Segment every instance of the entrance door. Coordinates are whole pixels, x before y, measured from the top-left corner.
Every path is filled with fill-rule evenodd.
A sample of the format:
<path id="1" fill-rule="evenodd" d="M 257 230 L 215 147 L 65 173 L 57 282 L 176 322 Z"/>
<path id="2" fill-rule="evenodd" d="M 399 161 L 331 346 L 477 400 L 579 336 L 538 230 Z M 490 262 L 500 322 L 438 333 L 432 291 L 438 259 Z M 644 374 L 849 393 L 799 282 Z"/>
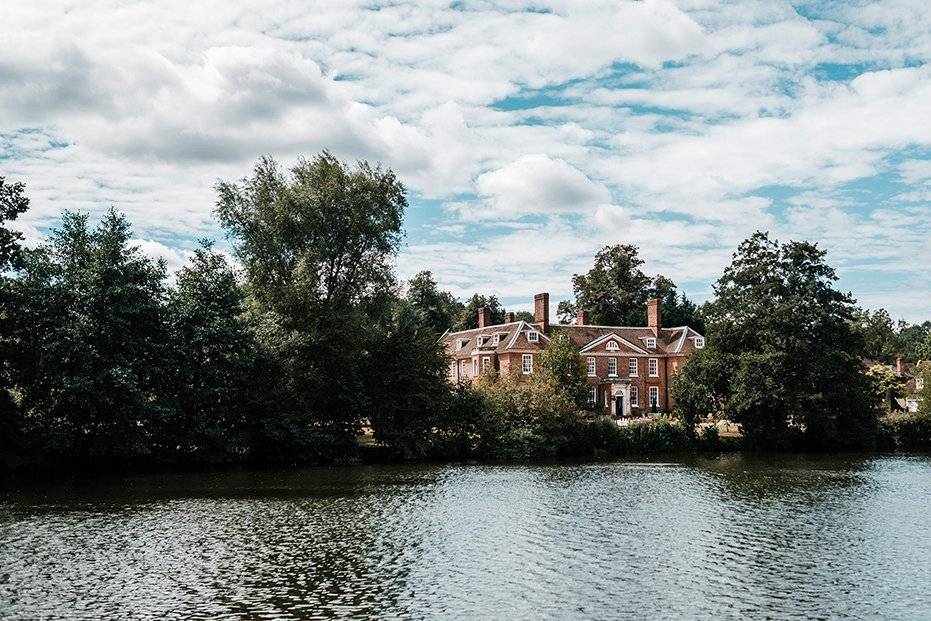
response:
<path id="1" fill-rule="evenodd" d="M 623 395 L 618 395 L 614 397 L 614 409 L 615 417 L 620 418 L 624 416 L 624 399 Z"/>

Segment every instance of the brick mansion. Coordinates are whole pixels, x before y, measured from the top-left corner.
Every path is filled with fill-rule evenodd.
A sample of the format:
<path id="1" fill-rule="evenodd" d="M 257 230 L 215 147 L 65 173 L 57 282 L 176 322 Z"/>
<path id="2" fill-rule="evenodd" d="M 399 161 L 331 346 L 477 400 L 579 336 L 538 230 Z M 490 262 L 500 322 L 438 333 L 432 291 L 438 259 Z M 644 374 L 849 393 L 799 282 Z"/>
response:
<path id="1" fill-rule="evenodd" d="M 647 302 L 647 326 L 613 326 L 591 325 L 586 311 L 578 312 L 574 325 L 551 324 L 549 320 L 549 293 L 540 293 L 534 297 L 534 322 L 514 321 L 514 313 L 508 313 L 504 324 L 491 325 L 490 312 L 483 308 L 478 311 L 478 328 L 457 332 L 447 332 L 442 338 L 450 358 L 449 379 L 453 382 L 468 382 L 492 370 L 502 375 L 511 374 L 526 376 L 533 374 L 540 355 L 556 332 L 565 331 L 578 350 L 581 362 L 586 371 L 592 401 L 607 415 L 617 418 L 636 416 L 647 412 L 668 411 L 670 404 L 669 390 L 671 378 L 683 364 L 690 353 L 704 346 L 704 336 L 687 326 L 663 328 L 661 301 L 653 298 Z"/>

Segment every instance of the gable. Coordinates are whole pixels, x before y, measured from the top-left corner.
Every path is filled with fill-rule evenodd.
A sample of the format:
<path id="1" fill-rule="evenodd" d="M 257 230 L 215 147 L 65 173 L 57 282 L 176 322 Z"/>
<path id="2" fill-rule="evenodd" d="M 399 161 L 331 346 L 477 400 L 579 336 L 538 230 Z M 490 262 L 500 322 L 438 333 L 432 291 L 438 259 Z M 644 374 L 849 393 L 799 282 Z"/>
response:
<path id="1" fill-rule="evenodd" d="M 596 339 L 581 349 L 579 353 L 634 354 L 648 354 L 649 352 L 616 333 L 612 332 Z"/>

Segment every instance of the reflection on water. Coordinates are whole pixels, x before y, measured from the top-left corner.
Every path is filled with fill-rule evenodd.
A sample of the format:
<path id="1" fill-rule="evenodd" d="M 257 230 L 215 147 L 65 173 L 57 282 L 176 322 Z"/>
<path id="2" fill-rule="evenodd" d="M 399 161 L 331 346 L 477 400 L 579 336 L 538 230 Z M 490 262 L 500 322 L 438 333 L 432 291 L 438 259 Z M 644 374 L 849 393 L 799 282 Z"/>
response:
<path id="1" fill-rule="evenodd" d="M 844 617 L 927 618 L 931 613 L 931 464 L 929 457 L 726 457 L 716 459 L 564 465 L 365 467 L 124 477 L 52 484 L 23 480 L 7 481 L 0 505 L 0 574 L 0 618 L 229 618 L 244 619 L 357 617 L 444 618 L 781 618 Z"/>

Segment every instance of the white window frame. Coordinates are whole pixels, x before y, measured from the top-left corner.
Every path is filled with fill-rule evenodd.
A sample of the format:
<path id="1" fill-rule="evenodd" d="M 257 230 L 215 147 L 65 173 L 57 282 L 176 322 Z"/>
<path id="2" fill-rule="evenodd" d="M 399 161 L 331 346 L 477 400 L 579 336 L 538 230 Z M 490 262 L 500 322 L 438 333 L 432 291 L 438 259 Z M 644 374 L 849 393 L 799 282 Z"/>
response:
<path id="1" fill-rule="evenodd" d="M 639 377 L 639 367 L 637 358 L 630 358 L 628 364 L 628 373 L 630 377 Z"/>
<path id="2" fill-rule="evenodd" d="M 500 341 L 500 334 L 497 333 L 493 335 L 493 344 L 497 345 Z"/>
<path id="3" fill-rule="evenodd" d="M 619 346 L 617 342 L 613 340 L 609 340 L 606 344 L 605 346 L 605 350 L 608 351 L 617 351 L 619 350 Z"/>
<path id="4" fill-rule="evenodd" d="M 705 340 L 704 337 L 696 337 L 694 341 L 695 348 L 698 349 L 704 348 L 705 344 Z"/>
<path id="5" fill-rule="evenodd" d="M 481 368 L 484 373 L 486 371 L 490 368 L 491 360 L 490 356 L 482 356 Z"/>
<path id="6" fill-rule="evenodd" d="M 924 389 L 924 378 L 922 377 L 917 377 L 915 382 L 916 390 L 920 391 Z"/>
<path id="7" fill-rule="evenodd" d="M 658 410 L 661 406 L 659 395 L 659 386 L 650 386 L 648 390 L 649 400 L 648 407 L 653 408 L 654 398 Z"/>
<path id="8" fill-rule="evenodd" d="M 597 404 L 598 398 L 598 386 L 593 384 L 590 388 L 590 403 L 594 405 Z"/>
<path id="9" fill-rule="evenodd" d="M 468 342 L 468 339 L 465 339 L 461 338 L 457 340 L 457 350 L 461 350 Z"/>
<path id="10" fill-rule="evenodd" d="M 478 360 L 477 358 L 473 358 L 472 363 L 472 373 L 473 377 L 477 376 L 478 374 Z"/>
<path id="11" fill-rule="evenodd" d="M 480 335 L 478 336 L 477 337 L 477 345 L 478 347 L 482 347 L 484 345 L 486 336 Z"/>
<path id="12" fill-rule="evenodd" d="M 608 358 L 608 377 L 617 377 L 617 358 Z"/>
<path id="13" fill-rule="evenodd" d="M 459 374 L 460 378 L 468 377 L 467 370 L 467 360 L 459 360 Z"/>
<path id="14" fill-rule="evenodd" d="M 648 373 L 649 377 L 659 377 L 658 358 L 650 358 L 648 364 Z"/>
<path id="15" fill-rule="evenodd" d="M 630 405 L 633 407 L 639 407 L 639 391 L 638 386 L 634 385 L 630 385 Z"/>
<path id="16" fill-rule="evenodd" d="M 528 375 L 533 373 L 533 354 L 522 354 L 522 364 L 521 368 L 523 374 Z"/>
<path id="17" fill-rule="evenodd" d="M 536 331 L 530 331 L 527 336 L 528 342 L 532 342 L 535 343 L 539 341 L 539 333 Z"/>
<path id="18" fill-rule="evenodd" d="M 645 339 L 646 343 L 646 347 L 649 349 L 655 349 L 656 347 L 656 338 L 652 337 L 649 337 Z"/>
<path id="19" fill-rule="evenodd" d="M 586 361 L 587 371 L 587 375 L 592 377 L 596 376 L 596 357 L 587 357 Z"/>

